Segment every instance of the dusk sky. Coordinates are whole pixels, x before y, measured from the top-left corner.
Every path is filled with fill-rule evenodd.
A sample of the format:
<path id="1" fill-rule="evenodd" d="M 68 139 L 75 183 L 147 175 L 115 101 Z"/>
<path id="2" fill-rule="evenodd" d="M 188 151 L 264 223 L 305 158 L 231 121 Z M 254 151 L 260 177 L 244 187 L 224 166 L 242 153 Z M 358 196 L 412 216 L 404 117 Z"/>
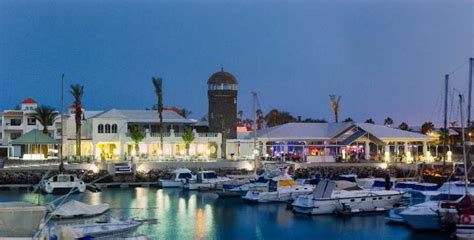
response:
<path id="1" fill-rule="evenodd" d="M 439 123 L 441 119 L 444 74 L 454 71 L 451 86 L 467 94 L 468 74 L 468 58 L 474 56 L 474 0 L 441 1 L 381 1 L 377 0 L 357 1 L 280 1 L 276 0 L 256 1 L 179 1 L 175 0 L 161 1 L 98 1 L 37 1 L 1 0 L 0 5 L 0 109 L 12 109 L 24 98 L 31 97 L 42 103 L 60 108 L 60 75 L 65 72 L 67 84 L 78 83 L 85 86 L 84 102 L 86 110 L 129 109 L 143 109 L 157 102 L 150 77 L 157 76 L 164 78 L 164 106 L 184 107 L 193 111 L 192 118 L 199 118 L 207 112 L 207 79 L 223 65 L 225 70 L 233 74 L 239 81 L 239 107 L 249 117 L 252 101 L 250 91 L 258 92 L 262 109 L 265 113 L 274 107 L 304 117 L 332 119 L 328 94 L 342 95 L 340 119 L 351 117 L 357 121 L 373 118 L 378 124 L 390 115 L 397 125 L 403 120 L 414 126 L 428 120 Z M 454 104 L 449 116 L 456 117 L 457 108 Z M 71 103 L 71 96 L 67 94 L 67 105 Z"/>

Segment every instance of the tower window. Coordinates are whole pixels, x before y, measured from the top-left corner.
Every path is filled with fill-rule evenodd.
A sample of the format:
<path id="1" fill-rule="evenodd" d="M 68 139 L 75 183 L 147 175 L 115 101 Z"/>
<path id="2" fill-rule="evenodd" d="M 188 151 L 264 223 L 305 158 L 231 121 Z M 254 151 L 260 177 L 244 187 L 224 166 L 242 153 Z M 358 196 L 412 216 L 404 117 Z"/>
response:
<path id="1" fill-rule="evenodd" d="M 98 127 L 98 133 L 104 133 L 104 125 L 103 124 L 99 124 Z"/>
<path id="2" fill-rule="evenodd" d="M 110 124 L 106 124 L 105 127 L 105 133 L 110 133 L 111 132 L 111 128 Z"/>

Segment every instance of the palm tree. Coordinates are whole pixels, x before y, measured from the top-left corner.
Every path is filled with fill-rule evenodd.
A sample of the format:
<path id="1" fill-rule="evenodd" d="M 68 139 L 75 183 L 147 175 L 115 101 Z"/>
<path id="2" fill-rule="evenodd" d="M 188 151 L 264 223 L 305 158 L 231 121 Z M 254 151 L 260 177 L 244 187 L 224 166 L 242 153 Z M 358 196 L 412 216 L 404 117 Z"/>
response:
<path id="1" fill-rule="evenodd" d="M 59 114 L 55 109 L 49 106 L 43 105 L 36 108 L 34 114 L 33 112 L 33 117 L 38 121 L 40 122 L 43 127 L 42 133 L 47 134 L 48 134 L 48 126 L 51 126 Z"/>
<path id="2" fill-rule="evenodd" d="M 390 127 L 391 127 L 391 126 L 394 122 L 393 121 L 390 117 L 387 117 L 384 121 L 384 125 Z"/>
<path id="3" fill-rule="evenodd" d="M 408 131 L 409 129 L 409 127 L 407 123 L 406 122 L 402 122 L 399 126 L 399 129 L 402 130 Z"/>
<path id="4" fill-rule="evenodd" d="M 138 156 L 139 152 L 139 143 L 145 138 L 145 134 L 142 127 L 138 125 L 130 125 L 129 129 L 130 133 L 130 137 L 134 143 L 135 144 L 135 148 L 136 156 Z"/>
<path id="5" fill-rule="evenodd" d="M 425 134 L 429 134 L 433 131 L 435 126 L 434 125 L 432 122 L 426 122 L 422 124 L 421 129 L 421 133 Z"/>
<path id="6" fill-rule="evenodd" d="M 182 136 L 182 138 L 186 145 L 186 155 L 189 155 L 189 149 L 190 143 L 192 143 L 194 141 L 195 137 L 193 132 L 191 128 L 186 128 Z"/>
<path id="7" fill-rule="evenodd" d="M 78 84 L 75 84 L 71 85 L 70 93 L 71 93 L 74 99 L 75 116 L 76 132 L 76 155 L 80 157 L 81 155 L 81 138 L 82 116 L 82 99 L 84 92 L 84 87 Z"/>
<path id="8" fill-rule="evenodd" d="M 152 81 L 154 86 L 155 92 L 156 95 L 158 99 L 157 104 L 157 109 L 159 117 L 159 122 L 160 140 L 160 147 L 162 151 L 163 149 L 163 114 L 162 116 L 163 108 L 163 98 L 162 79 L 160 78 L 154 78 L 153 76 Z"/>
<path id="9" fill-rule="evenodd" d="M 370 124 L 375 124 L 374 120 L 371 118 L 368 119 L 364 122 Z"/>
<path id="10" fill-rule="evenodd" d="M 336 123 L 338 122 L 339 112 L 339 105 L 341 97 L 342 96 L 330 95 L 329 96 L 331 102 L 331 106 L 333 111 L 334 117 Z"/>
<path id="11" fill-rule="evenodd" d="M 181 108 L 183 109 L 180 109 L 181 114 L 179 114 L 185 118 L 188 118 L 193 112 L 185 108 Z"/>
<path id="12" fill-rule="evenodd" d="M 349 117 L 350 118 L 346 118 L 343 122 L 354 122 L 354 120 L 353 119 Z"/>

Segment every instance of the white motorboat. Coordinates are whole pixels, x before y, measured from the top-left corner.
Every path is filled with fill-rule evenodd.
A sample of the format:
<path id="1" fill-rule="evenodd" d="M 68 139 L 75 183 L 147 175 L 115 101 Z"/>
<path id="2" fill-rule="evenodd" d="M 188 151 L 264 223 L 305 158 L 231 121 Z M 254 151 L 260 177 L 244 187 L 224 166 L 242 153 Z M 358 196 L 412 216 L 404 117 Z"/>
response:
<path id="1" fill-rule="evenodd" d="M 282 175 L 274 178 L 269 181 L 267 191 L 249 191 L 241 198 L 250 202 L 257 202 L 261 203 L 270 202 L 287 202 L 292 200 L 299 196 L 311 193 L 314 189 L 314 185 L 298 185 L 290 176 L 286 175 Z"/>
<path id="2" fill-rule="evenodd" d="M 444 209 L 440 206 L 442 202 L 451 202 L 460 201 L 465 195 L 466 188 L 464 184 L 460 182 L 446 182 L 440 187 L 438 191 L 441 192 L 438 195 L 434 196 L 428 201 L 408 207 L 404 210 L 399 213 L 399 214 L 408 225 L 415 229 L 426 229 L 424 230 L 440 229 L 441 225 L 440 224 L 443 214 L 451 214 L 452 211 L 449 209 Z M 469 193 L 474 193 L 474 186 L 469 185 L 467 189 Z M 438 213 L 442 213 L 441 215 Z"/>
<path id="3" fill-rule="evenodd" d="M 399 214 L 410 206 L 411 206 L 429 201 L 441 194 L 439 191 L 421 191 L 412 190 L 405 192 L 402 196 L 400 203 L 399 201 L 399 206 L 389 210 L 388 215 L 384 220 L 388 223 L 404 223 L 403 218 Z M 403 190 L 398 190 L 401 191 Z"/>
<path id="4" fill-rule="evenodd" d="M 47 212 L 47 207 L 39 205 L 35 205 L 27 202 L 2 202 L 0 205 L 0 239 L 10 237 L 17 237 L 32 238 L 38 230 Z"/>
<path id="5" fill-rule="evenodd" d="M 173 171 L 173 174 L 170 179 L 160 179 L 159 181 L 159 185 L 163 188 L 179 188 L 183 187 L 183 184 L 188 180 L 195 181 L 196 177 L 189 169 L 185 168 L 178 168 Z"/>
<path id="6" fill-rule="evenodd" d="M 186 190 L 211 190 L 216 189 L 217 184 L 225 182 L 230 180 L 230 178 L 224 177 L 220 177 L 213 171 L 208 171 L 210 170 L 206 171 L 201 171 L 196 174 L 196 180 L 194 181 L 188 180 L 183 184 L 183 188 Z"/>
<path id="7" fill-rule="evenodd" d="M 316 215 L 327 214 L 332 214 L 338 212 L 347 212 L 352 213 L 385 211 L 391 209 L 394 205 L 402 196 L 402 192 L 390 190 L 334 190 L 337 184 L 333 181 L 321 181 L 312 194 L 300 196 L 292 204 L 294 212 L 299 213 Z"/>
<path id="8" fill-rule="evenodd" d="M 74 200 L 72 200 L 56 208 L 50 215 L 55 218 L 70 218 L 91 217 L 100 215 L 111 209 L 109 204 L 90 205 Z"/>
<path id="9" fill-rule="evenodd" d="M 86 191 L 86 184 L 82 180 L 71 174 L 58 174 L 48 179 L 42 180 L 39 185 L 41 189 L 45 192 L 50 194 L 53 193 L 66 193 L 72 190 L 72 189 L 77 190 L 77 191 L 82 193 Z"/>

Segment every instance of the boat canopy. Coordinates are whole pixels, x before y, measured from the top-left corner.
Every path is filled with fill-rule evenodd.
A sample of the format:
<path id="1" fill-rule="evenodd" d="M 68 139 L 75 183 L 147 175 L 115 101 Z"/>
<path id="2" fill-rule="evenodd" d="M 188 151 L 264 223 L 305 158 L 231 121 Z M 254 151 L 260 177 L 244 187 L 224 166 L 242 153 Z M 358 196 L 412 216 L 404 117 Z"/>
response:
<path id="1" fill-rule="evenodd" d="M 51 215 L 52 215 L 59 218 L 67 218 L 83 216 L 93 216 L 101 214 L 109 210 L 110 208 L 110 204 L 90 205 L 86 204 L 79 201 L 73 200 L 70 201 L 60 206 L 53 211 Z"/>
<path id="2" fill-rule="evenodd" d="M 293 180 L 281 180 L 278 182 L 278 186 L 281 187 L 295 186 L 298 184 Z"/>

